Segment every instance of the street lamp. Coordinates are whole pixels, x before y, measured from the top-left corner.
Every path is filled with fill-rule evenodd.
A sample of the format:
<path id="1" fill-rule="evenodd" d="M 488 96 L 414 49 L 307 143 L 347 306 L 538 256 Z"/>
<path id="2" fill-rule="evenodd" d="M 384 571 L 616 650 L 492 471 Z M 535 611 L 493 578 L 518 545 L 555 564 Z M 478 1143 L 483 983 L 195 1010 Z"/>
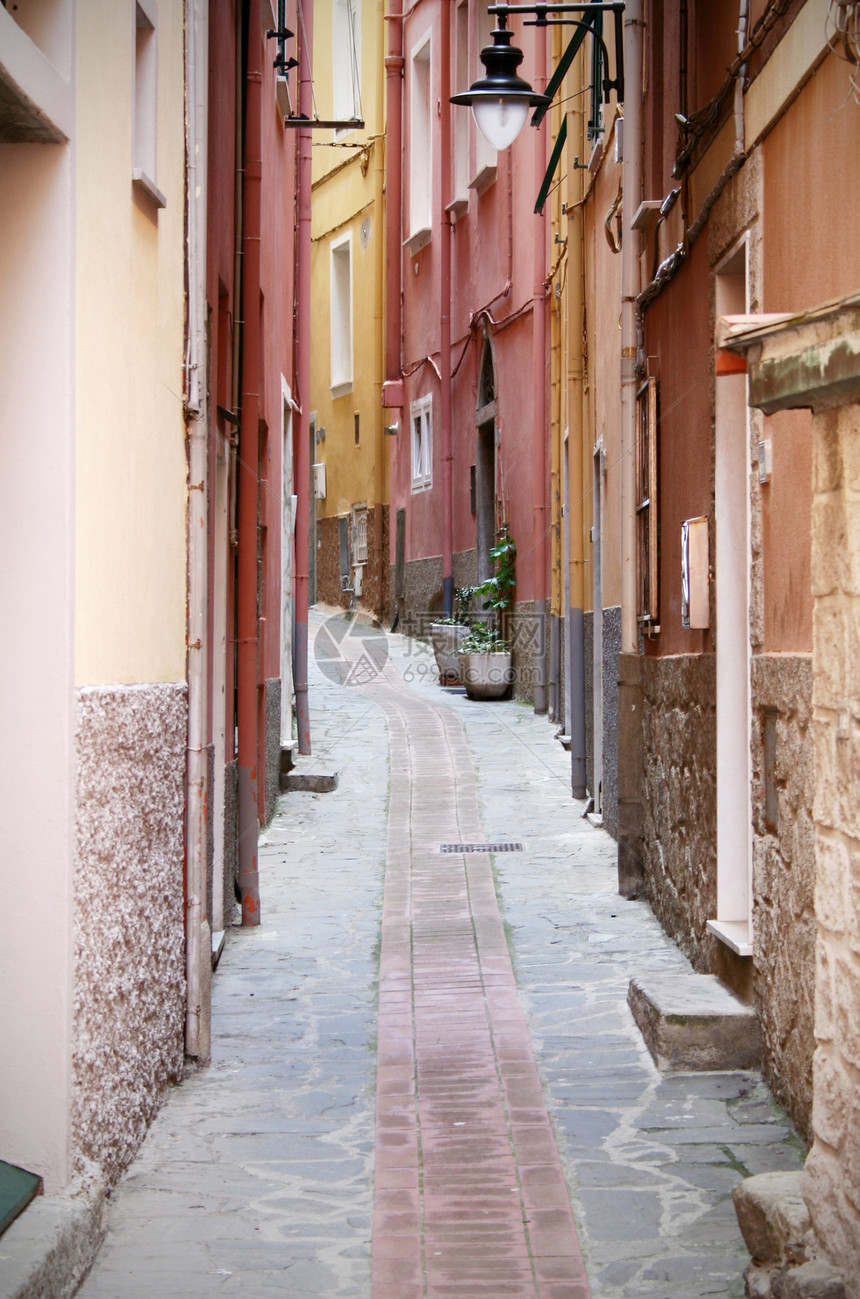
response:
<path id="1" fill-rule="evenodd" d="M 550 101 L 548 96 L 534 92 L 529 84 L 516 73 L 523 56 L 522 51 L 511 44 L 511 34 L 507 29 L 507 18 L 505 14 L 499 14 L 497 29 L 492 32 L 493 44 L 483 49 L 480 56 L 487 74 L 473 83 L 467 92 L 462 92 L 451 97 L 451 103 L 470 106 L 477 126 L 489 143 L 497 150 L 503 150 L 513 143 L 525 123 L 529 107 L 546 106 Z"/>
<path id="2" fill-rule="evenodd" d="M 615 80 L 604 77 L 602 89 L 607 102 L 610 90 L 615 89 L 619 101 L 623 100 L 623 61 L 621 27 L 624 0 L 579 0 L 573 3 L 491 4 L 488 11 L 497 15 L 498 27 L 492 32 L 493 44 L 483 49 L 480 56 L 487 74 L 473 83 L 468 90 L 452 96 L 450 103 L 471 106 L 476 124 L 490 144 L 497 150 L 507 148 L 516 138 L 525 123 L 529 107 L 536 107 L 534 126 L 541 120 L 585 35 L 589 31 L 600 48 L 605 68 L 608 68 L 608 51 L 595 22 L 602 12 L 611 12 L 615 21 L 617 73 Z M 542 27 L 553 25 L 573 25 L 579 29 L 548 85 L 546 94 L 536 92 L 516 71 L 523 57 L 521 50 L 511 45 L 511 34 L 507 29 L 508 13 L 527 14 L 527 25 Z M 579 14 L 579 18 L 567 17 L 572 13 Z"/>

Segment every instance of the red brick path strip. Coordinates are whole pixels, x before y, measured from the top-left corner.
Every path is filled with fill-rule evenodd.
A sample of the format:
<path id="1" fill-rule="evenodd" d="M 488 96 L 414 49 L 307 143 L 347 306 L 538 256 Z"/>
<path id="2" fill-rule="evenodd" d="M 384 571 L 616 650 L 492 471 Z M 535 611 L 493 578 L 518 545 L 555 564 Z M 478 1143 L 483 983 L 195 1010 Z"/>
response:
<path id="1" fill-rule="evenodd" d="M 408 691 L 391 667 L 366 691 L 385 709 L 390 737 L 391 786 L 380 971 L 375 1189 L 372 1252 L 372 1299 L 589 1299 L 589 1289 L 565 1183 L 517 991 L 496 897 L 489 853 L 439 855 L 440 842 L 484 842 L 473 761 L 460 721 L 445 705 L 435 706 Z"/>

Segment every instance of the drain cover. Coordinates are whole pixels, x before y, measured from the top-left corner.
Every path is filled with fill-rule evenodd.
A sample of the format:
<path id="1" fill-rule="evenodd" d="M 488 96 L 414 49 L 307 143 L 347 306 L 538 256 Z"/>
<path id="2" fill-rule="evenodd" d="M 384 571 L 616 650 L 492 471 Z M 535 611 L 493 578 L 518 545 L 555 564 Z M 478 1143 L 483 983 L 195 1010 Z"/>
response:
<path id="1" fill-rule="evenodd" d="M 454 843 L 440 844 L 439 849 L 440 853 L 459 854 L 478 852 L 495 853 L 523 851 L 523 845 L 518 842 L 497 842 L 495 843 Z"/>

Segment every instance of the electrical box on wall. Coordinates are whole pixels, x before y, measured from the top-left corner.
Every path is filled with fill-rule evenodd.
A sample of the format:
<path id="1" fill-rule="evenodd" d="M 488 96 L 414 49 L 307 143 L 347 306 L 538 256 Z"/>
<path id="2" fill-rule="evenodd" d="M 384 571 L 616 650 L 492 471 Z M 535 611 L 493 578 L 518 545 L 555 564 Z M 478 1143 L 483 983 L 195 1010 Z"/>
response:
<path id="1" fill-rule="evenodd" d="M 325 463 L 313 463 L 313 473 L 314 495 L 316 499 L 326 499 L 326 467 Z"/>
<path id="2" fill-rule="evenodd" d="M 709 591 L 710 577 L 708 520 L 705 516 L 687 520 L 682 523 L 682 627 L 690 629 L 705 629 L 709 627 Z"/>

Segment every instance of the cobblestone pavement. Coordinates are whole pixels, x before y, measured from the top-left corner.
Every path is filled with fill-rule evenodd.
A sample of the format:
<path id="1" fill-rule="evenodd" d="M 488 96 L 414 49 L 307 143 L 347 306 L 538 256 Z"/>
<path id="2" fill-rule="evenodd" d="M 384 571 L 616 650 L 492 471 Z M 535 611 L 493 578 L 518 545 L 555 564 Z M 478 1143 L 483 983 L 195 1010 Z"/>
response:
<path id="1" fill-rule="evenodd" d="M 644 903 L 624 901 L 615 892 L 615 846 L 569 796 L 569 763 L 546 721 L 515 702 L 477 704 L 436 684 L 426 646 L 312 614 L 312 729 L 316 762 L 340 772 L 336 792 L 287 794 L 261 843 L 262 926 L 232 930 L 213 985 L 213 1063 L 171 1093 L 112 1203 L 108 1239 L 81 1293 L 84 1299 L 131 1299 L 146 1295 L 370 1299 L 374 1266 L 374 1299 L 581 1296 L 570 1212 L 553 1202 L 566 1242 L 564 1271 L 553 1279 L 539 1235 L 538 1201 L 523 1193 L 532 1157 L 516 1138 L 528 1127 L 541 1143 L 541 1167 L 560 1159 L 593 1299 L 685 1299 L 741 1295 L 745 1256 L 731 1202 L 731 1186 L 746 1173 L 800 1166 L 802 1149 L 755 1073 L 657 1075 L 626 1006 L 630 976 L 684 966 Z M 491 1078 L 463 1073 L 466 1090 L 484 1106 L 461 1113 L 433 1094 L 431 1045 L 446 1034 L 444 1010 L 456 982 L 476 1039 L 502 1041 L 510 1025 L 526 1024 L 543 1093 L 508 1125 L 508 1155 L 466 1143 L 474 1187 L 453 1186 L 465 1217 L 476 1195 L 503 1235 L 469 1238 L 459 1275 L 446 1168 L 455 1132 L 477 1120 L 487 1141 L 493 1135 Z M 476 941 L 501 934 L 488 881 L 491 861 L 520 998 L 512 1000 L 497 946 L 491 948 L 482 992 L 448 941 L 467 927 L 459 894 L 453 911 L 429 915 L 433 865 L 470 883 Z M 430 927 L 413 935 L 411 951 L 425 992 L 403 999 L 404 903 L 411 867 L 415 918 Z M 463 838 L 523 844 L 523 851 L 430 857 L 428 849 L 447 836 L 455 814 Z M 501 1200 L 491 1165 L 514 1159 L 522 1223 Z M 400 1087 L 410 1071 L 386 1053 L 405 1044 L 416 1054 L 418 1089 Z M 430 741 L 448 752 L 445 780 L 421 767 Z M 492 1240 L 514 1264 L 482 1278 L 474 1261 L 493 1257 Z M 377 1044 L 380 1066 L 379 1139 L 376 1126 Z M 379 949 L 384 898 L 388 944 Z M 403 1016 L 416 1015 L 412 1046 Z M 442 966 L 432 960 L 434 924 Z"/>

